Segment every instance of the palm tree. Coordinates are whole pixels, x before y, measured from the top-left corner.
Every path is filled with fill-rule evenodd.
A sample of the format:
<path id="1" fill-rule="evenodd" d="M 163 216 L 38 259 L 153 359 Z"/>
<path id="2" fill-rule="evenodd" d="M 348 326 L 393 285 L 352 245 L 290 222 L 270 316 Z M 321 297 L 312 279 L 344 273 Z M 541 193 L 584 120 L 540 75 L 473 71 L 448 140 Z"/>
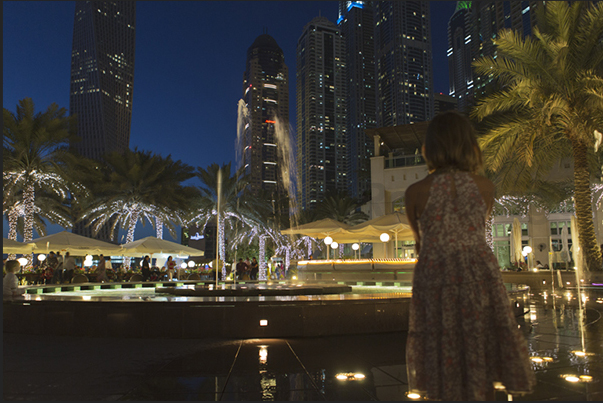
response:
<path id="1" fill-rule="evenodd" d="M 196 175 L 202 183 L 199 187 L 200 195 L 195 206 L 195 211 L 189 218 L 189 222 L 195 222 L 198 226 L 202 223 L 204 228 L 209 220 L 218 219 L 219 224 L 217 229 L 218 235 L 219 259 L 224 261 L 225 257 L 225 243 L 224 243 L 226 224 L 233 226 L 232 220 L 239 221 L 251 228 L 257 222 L 249 218 L 252 213 L 255 199 L 248 197 L 245 190 L 249 181 L 245 178 L 243 167 L 231 174 L 231 163 L 221 166 L 215 163 L 206 168 L 197 167 Z M 225 267 L 222 274 L 226 276 Z M 218 195 L 220 200 L 218 204 Z"/>
<path id="2" fill-rule="evenodd" d="M 477 60 L 474 65 L 479 74 L 497 77 L 503 86 L 503 90 L 486 97 L 473 109 L 473 116 L 486 122 L 488 129 L 480 141 L 488 168 L 498 173 L 500 181 L 520 191 L 526 190 L 534 180 L 542 179 L 561 158 L 571 158 L 574 162 L 575 205 L 581 245 L 589 271 L 601 270 L 601 251 L 596 241 L 593 219 L 591 177 L 600 175 L 595 146 L 597 129 L 603 127 L 603 6 L 582 2 L 560 2 L 547 2 L 545 9 L 540 9 L 537 16 L 538 22 L 532 37 L 522 38 L 520 33 L 510 30 L 501 31 L 494 42 L 497 47 L 497 58 L 488 57 Z"/>
<path id="3" fill-rule="evenodd" d="M 361 206 L 359 201 L 351 197 L 345 192 L 338 191 L 327 195 L 324 200 L 319 203 L 315 208 L 318 218 L 329 218 L 351 225 L 355 225 L 367 220 L 369 218 L 367 214 L 359 210 Z"/>
<path id="4" fill-rule="evenodd" d="M 184 206 L 183 195 L 189 195 L 190 191 L 184 191 L 180 182 L 192 177 L 192 168 L 178 161 L 174 163 L 169 156 L 165 159 L 158 155 L 136 150 L 127 150 L 122 153 L 114 152 L 107 155 L 103 158 L 105 180 L 100 182 L 93 190 L 94 199 L 85 209 L 80 219 L 87 220 L 96 234 L 105 225 L 109 223 L 112 237 L 118 225 L 127 230 L 126 242 L 132 242 L 134 238 L 134 232 L 139 221 L 145 226 L 145 220 L 153 223 L 158 216 L 159 222 L 164 224 L 174 220 L 178 221 L 181 214 L 178 209 Z"/>
<path id="5" fill-rule="evenodd" d="M 22 200 L 19 208 L 24 219 L 23 237 L 25 242 L 32 241 L 36 209 L 35 204 L 36 192 L 42 189 L 56 194 L 63 200 L 67 199 L 74 190 L 82 187 L 78 183 L 67 180 L 68 161 L 70 155 L 67 147 L 69 142 L 77 139 L 74 132 L 76 126 L 74 118 L 65 116 L 67 112 L 65 108 L 59 108 L 57 104 L 51 104 L 45 112 L 34 113 L 34 105 L 31 98 L 26 98 L 18 102 L 15 114 L 3 108 L 3 178 L 4 190 L 15 194 L 18 190 L 22 191 Z M 14 210 L 9 214 L 15 214 Z"/>

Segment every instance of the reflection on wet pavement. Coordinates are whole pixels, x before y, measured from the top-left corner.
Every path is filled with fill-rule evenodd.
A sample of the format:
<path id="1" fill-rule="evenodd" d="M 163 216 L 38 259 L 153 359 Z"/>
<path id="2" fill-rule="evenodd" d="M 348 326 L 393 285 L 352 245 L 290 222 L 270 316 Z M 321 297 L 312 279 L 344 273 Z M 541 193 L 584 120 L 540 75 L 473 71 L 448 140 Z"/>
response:
<path id="1" fill-rule="evenodd" d="M 46 337 L 8 334 L 4 335 L 4 400 L 167 400 L 238 401 L 242 400 L 321 401 L 409 400 L 406 396 L 405 333 L 395 333 L 315 338 L 222 340 L 211 339 L 195 340 Z M 601 314 L 603 310 L 603 290 L 583 289 L 579 297 L 575 289 L 559 289 L 535 293 L 525 305 L 525 315 L 518 317 L 518 322 L 527 338 L 538 383 L 534 393 L 513 400 L 603 400 L 603 346 Z M 507 401 L 506 393 L 498 392 L 497 400 Z"/>

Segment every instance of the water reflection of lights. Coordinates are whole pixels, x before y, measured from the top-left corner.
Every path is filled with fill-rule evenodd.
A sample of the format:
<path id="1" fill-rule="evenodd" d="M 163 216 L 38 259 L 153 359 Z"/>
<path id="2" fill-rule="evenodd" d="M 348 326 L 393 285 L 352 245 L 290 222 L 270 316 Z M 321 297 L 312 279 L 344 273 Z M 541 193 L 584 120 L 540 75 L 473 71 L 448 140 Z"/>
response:
<path id="1" fill-rule="evenodd" d="M 421 398 L 421 395 L 419 393 L 415 392 L 408 392 L 407 395 L 408 398 L 411 399 L 416 400 Z"/>
<path id="2" fill-rule="evenodd" d="M 268 351 L 267 348 L 269 346 L 262 345 L 260 346 L 259 347 L 259 363 L 262 364 L 266 364 L 267 362 Z"/>
<path id="3" fill-rule="evenodd" d="M 577 356 L 582 357 L 590 356 L 594 355 L 593 353 L 589 353 L 585 351 L 581 350 L 575 350 L 570 352 Z"/>
<path id="4" fill-rule="evenodd" d="M 346 373 L 340 373 L 336 374 L 335 378 L 341 381 L 357 381 L 365 379 L 365 375 L 361 373 L 357 373 L 350 372 Z"/>
<path id="5" fill-rule="evenodd" d="M 592 377 L 588 375 L 581 375 L 579 376 L 571 374 L 562 374 L 564 375 L 560 375 L 560 377 L 567 381 L 572 383 L 576 383 L 580 382 L 587 383 L 592 381 Z"/>

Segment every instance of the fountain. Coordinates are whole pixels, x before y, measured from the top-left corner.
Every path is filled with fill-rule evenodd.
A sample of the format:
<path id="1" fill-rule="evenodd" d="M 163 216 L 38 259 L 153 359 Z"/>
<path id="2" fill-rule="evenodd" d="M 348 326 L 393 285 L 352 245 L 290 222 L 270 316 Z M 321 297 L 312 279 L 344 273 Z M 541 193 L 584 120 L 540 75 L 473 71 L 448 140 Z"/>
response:
<path id="1" fill-rule="evenodd" d="M 353 279 L 338 276 L 350 268 L 337 259 L 329 262 L 311 261 L 303 262 L 308 268 L 306 278 L 293 281 L 266 281 L 265 250 L 265 235 L 260 234 L 261 262 L 260 281 L 245 281 L 235 284 L 198 280 L 155 282 L 93 283 L 39 286 L 29 286 L 22 298 L 3 304 L 4 332 L 102 337 L 150 337 L 193 338 L 216 337 L 239 338 L 313 337 L 335 335 L 407 331 L 411 292 L 410 281 L 412 270 L 406 270 L 411 266 L 392 261 L 382 262 L 375 260 L 370 262 L 362 278 Z M 280 165 L 280 176 L 289 195 L 291 223 L 296 226 L 294 154 L 291 139 L 291 129 L 276 117 L 274 127 Z M 243 100 L 238 102 L 237 139 L 237 154 L 239 166 L 243 159 L 241 145 L 244 137 L 249 133 L 249 113 Z M 529 288 L 514 288 L 508 291 L 515 307 L 522 311 Z M 293 244 L 284 242 L 285 257 L 289 260 Z M 379 266 L 383 266 L 384 278 L 370 278 L 379 272 Z M 333 265 L 325 271 L 317 267 L 323 263 Z M 218 231 L 223 226 L 218 222 Z"/>

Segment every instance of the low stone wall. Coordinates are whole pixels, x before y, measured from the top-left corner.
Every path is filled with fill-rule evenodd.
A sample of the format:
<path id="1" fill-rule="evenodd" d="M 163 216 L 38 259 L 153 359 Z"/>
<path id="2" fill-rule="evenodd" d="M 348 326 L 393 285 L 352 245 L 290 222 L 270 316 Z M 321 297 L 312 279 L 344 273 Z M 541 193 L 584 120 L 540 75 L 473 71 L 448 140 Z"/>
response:
<path id="1" fill-rule="evenodd" d="M 167 303 L 143 301 L 137 302 L 93 302 L 49 301 L 3 302 L 3 332 L 13 333 L 65 335 L 91 337 L 107 337 L 200 338 L 209 337 L 232 338 L 313 337 L 333 335 L 390 332 L 407 330 L 410 298 L 387 298 L 383 299 L 297 301 L 235 302 L 175 302 Z M 267 326 L 260 326 L 260 320 L 267 320 Z"/>

